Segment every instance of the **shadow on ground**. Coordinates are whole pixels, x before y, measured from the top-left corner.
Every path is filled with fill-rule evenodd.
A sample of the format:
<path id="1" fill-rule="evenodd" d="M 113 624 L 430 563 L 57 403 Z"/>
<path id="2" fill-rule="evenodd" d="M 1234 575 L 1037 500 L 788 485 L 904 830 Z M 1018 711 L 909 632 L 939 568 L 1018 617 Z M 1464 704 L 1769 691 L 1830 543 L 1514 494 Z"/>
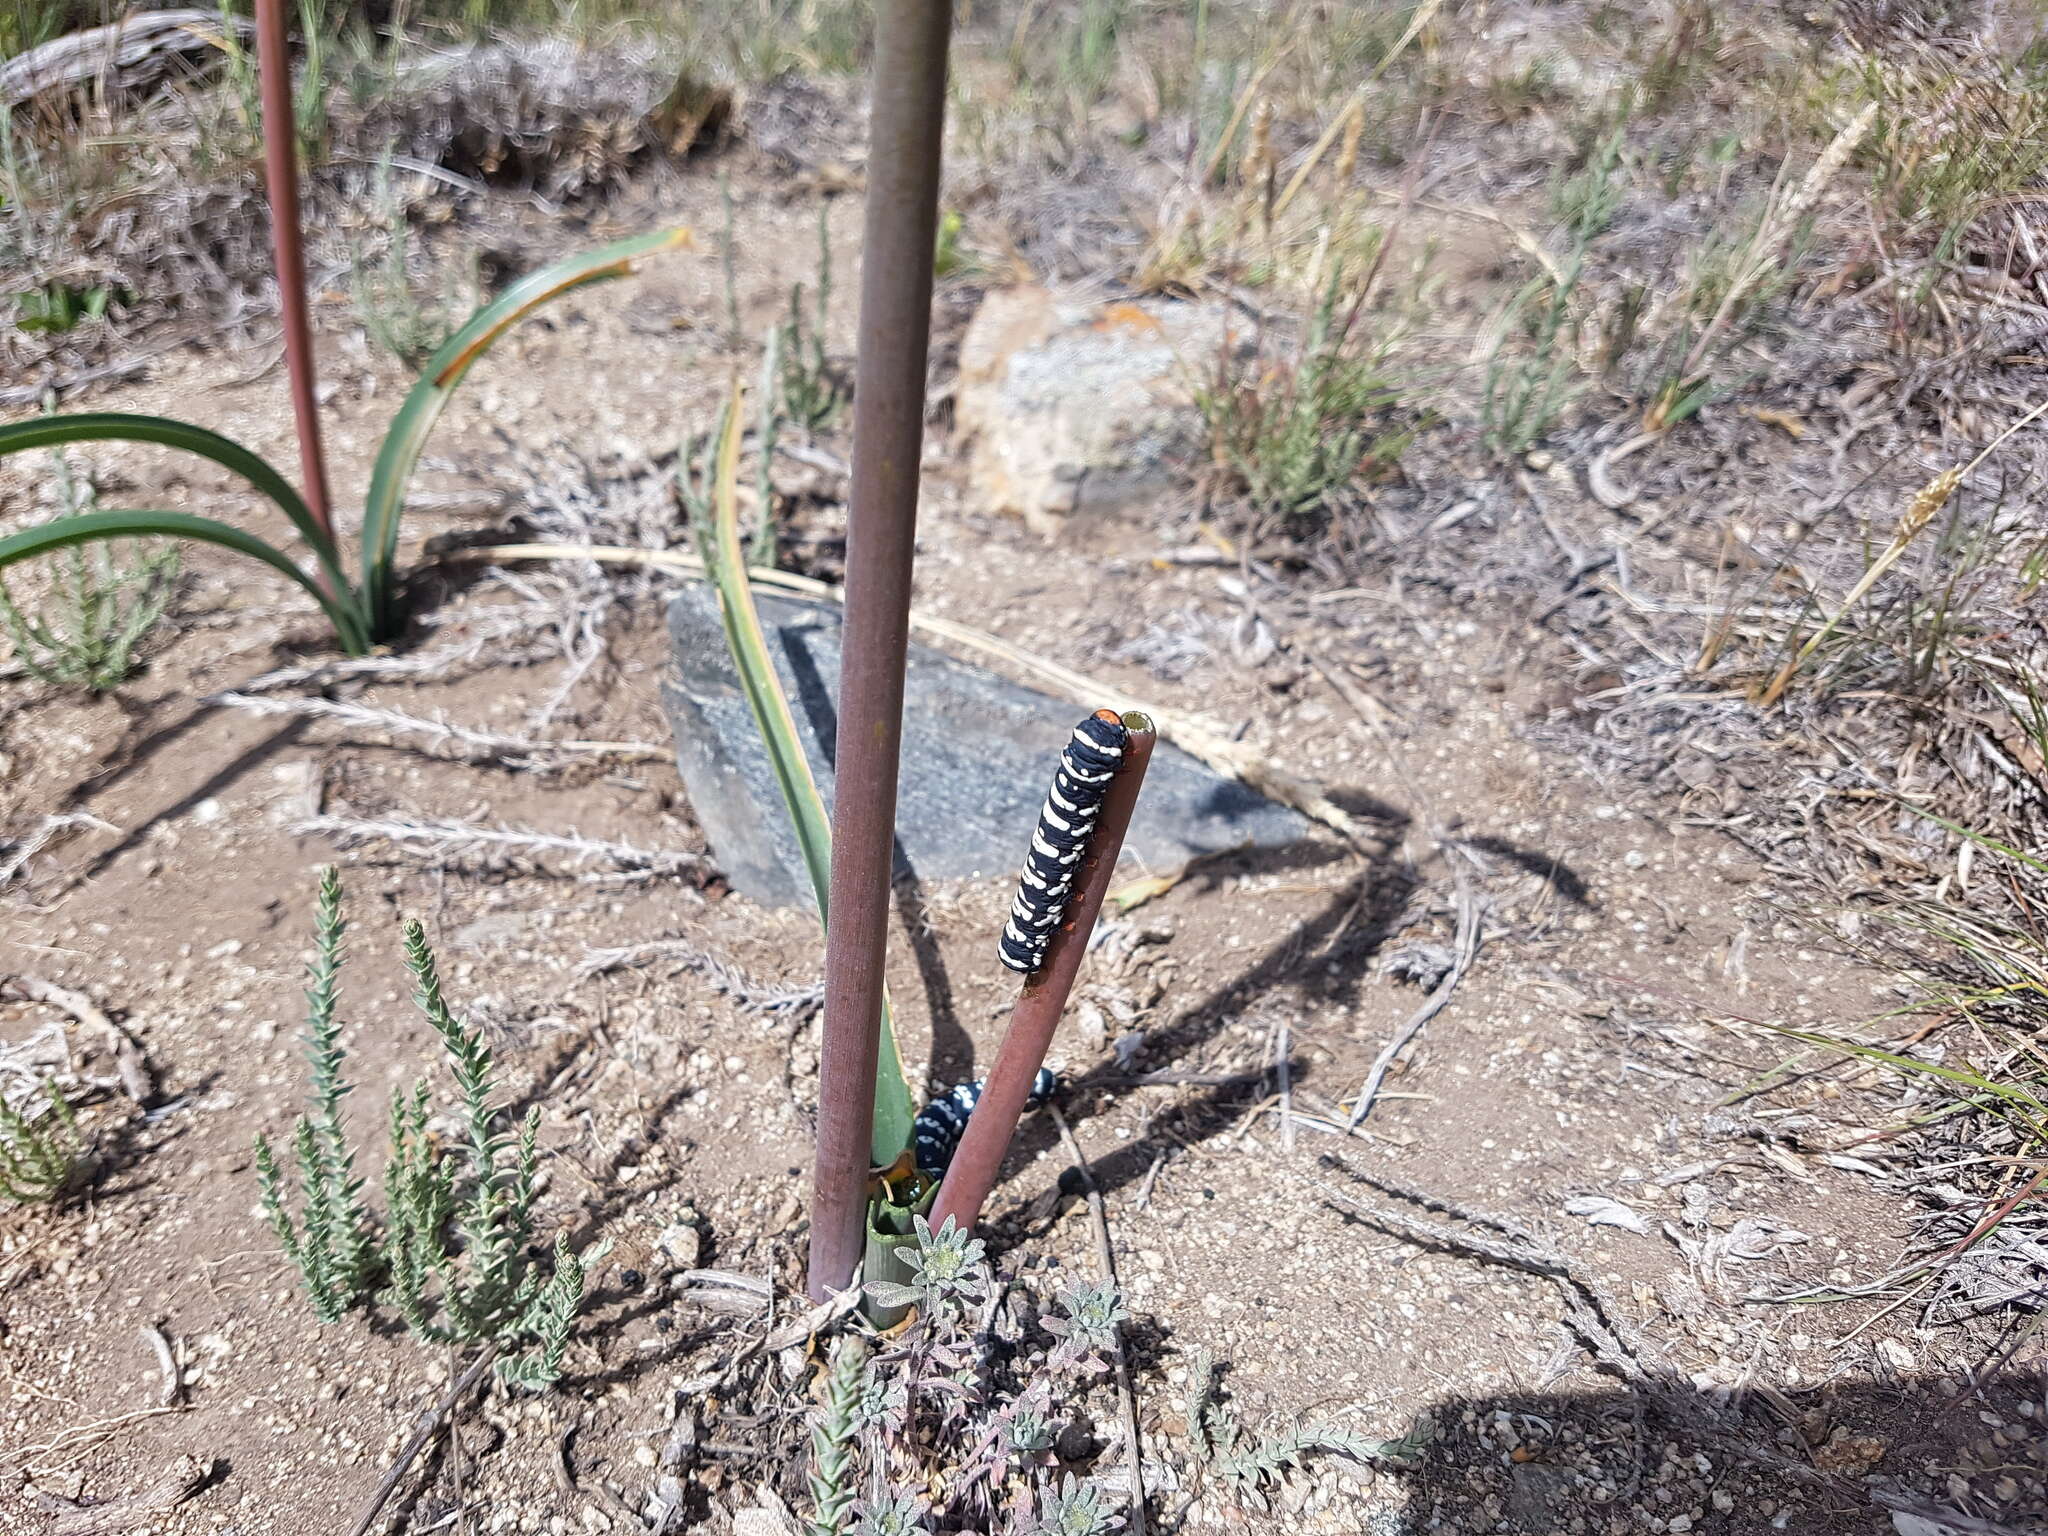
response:
<path id="1" fill-rule="evenodd" d="M 1447 1398 L 1429 1411 L 1435 1434 L 1410 1469 L 1393 1475 L 1406 1491 L 1406 1509 L 1361 1516 L 1362 1536 L 1441 1536 L 1447 1532 L 1587 1533 L 1688 1532 L 1719 1536 L 1788 1532 L 1801 1536 L 2038 1536 L 2048 1528 L 2048 1498 L 2042 1494 L 2048 1444 L 2038 1433 L 2044 1384 L 2038 1375 L 2020 1371 L 1971 1385 L 1953 1377 L 1844 1382 L 1794 1392 L 1758 1383 L 1746 1392 L 1704 1393 L 1680 1383 Z"/>

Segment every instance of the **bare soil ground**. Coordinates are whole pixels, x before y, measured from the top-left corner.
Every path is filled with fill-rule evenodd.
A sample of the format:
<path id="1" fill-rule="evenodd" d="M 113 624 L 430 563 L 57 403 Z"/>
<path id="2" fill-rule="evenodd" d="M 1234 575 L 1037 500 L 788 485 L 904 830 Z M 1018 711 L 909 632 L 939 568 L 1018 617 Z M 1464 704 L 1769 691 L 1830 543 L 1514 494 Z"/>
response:
<path id="1" fill-rule="evenodd" d="M 1128 1296 L 1153 1530 L 1892 1532 L 1937 1505 L 2012 1531 L 2045 1512 L 2040 1345 L 1862 1300 L 1801 1307 L 1768 1298 L 1888 1271 L 1914 1217 L 1866 1129 L 1895 1089 L 1826 1072 L 1758 1024 L 1834 1027 L 1896 1007 L 1901 984 L 1812 922 L 1803 775 L 1852 716 L 1804 738 L 1752 728 L 1741 700 L 1638 696 L 1675 594 L 1715 558 L 1680 452 L 1643 478 L 1679 515 L 1616 512 L 1573 475 L 1422 446 L 1368 507 L 1382 550 L 1339 576 L 1176 562 L 1203 507 L 1193 494 L 1050 544 L 973 505 L 942 421 L 932 430 L 917 602 L 1161 702 L 1227 723 L 1386 833 L 1367 850 L 1328 837 L 1213 861 L 1112 924 L 1063 1039 L 1064 1112 L 1105 1196 L 1116 1270 Z M 426 922 L 461 1010 L 487 1025 L 513 1098 L 542 1105 L 547 1214 L 579 1244 L 611 1238 L 561 1390 L 532 1400 L 494 1393 L 401 1484 L 394 1530 L 636 1531 L 664 1472 L 684 1477 L 689 1520 L 725 1531 L 771 1487 L 801 1510 L 807 1345 L 755 1354 L 800 1289 L 817 1021 L 762 1003 L 816 983 L 822 945 L 808 915 L 762 910 L 719 884 L 561 852 L 336 841 L 301 822 L 456 819 L 686 854 L 703 848 L 664 743 L 662 580 L 579 568 L 432 568 L 403 655 L 440 657 L 430 671 L 279 690 L 506 734 L 629 744 L 616 752 L 493 754 L 337 719 L 253 715 L 204 700 L 331 654 L 291 588 L 196 551 L 171 635 L 118 694 L 87 701 L 17 680 L 0 699 L 1 826 L 25 838 L 49 815 L 88 813 L 34 857 L 0 908 L 0 969 L 85 992 L 145 1053 L 145 1103 L 117 1087 L 105 1040 L 49 1004 L 7 994 L 0 1042 L 61 1026 L 77 1056 L 100 1166 L 76 1203 L 0 1210 L 0 1531 L 345 1532 L 452 1363 L 361 1317 L 315 1326 L 257 1211 L 251 1137 L 285 1135 L 305 1087 L 297 1042 L 315 865 L 341 863 L 352 923 L 344 1005 L 365 1143 L 377 1145 L 388 1095 L 438 1063 L 399 964 L 398 919 Z M 494 354 L 441 428 L 407 545 L 509 525 L 683 539 L 657 461 L 709 421 L 739 355 L 720 344 L 719 169 L 733 178 L 745 319 L 757 333 L 808 280 L 820 196 L 851 293 L 858 200 L 746 144 L 628 188 L 573 230 L 499 209 L 542 252 L 675 220 L 699 230 L 698 249 L 528 327 Z M 992 949 L 1006 882 L 931 883 L 906 904 L 890 962 L 907 1059 L 943 1088 L 988 1059 L 1011 991 Z M 1309 1468 L 1263 1513 L 1194 1490 L 1182 1400 L 1194 1351 L 1214 1352 L 1241 1417 L 1268 1430 L 1313 1417 L 1387 1437 L 1436 1426 L 1412 1469 Z M 990 1223 L 1005 1272 L 1094 1271 L 1098 1249 L 1060 1140 L 1043 1119 L 1028 1124 Z M 94 408 L 177 414 L 294 461 L 279 373 L 224 384 L 223 359 L 188 349 L 91 398 Z M 356 488 L 409 374 L 366 346 L 331 293 L 322 334 L 335 484 Z M 197 507 L 259 527 L 262 512 L 212 471 L 135 451 L 92 460 L 108 504 Z M 1825 456 L 1733 409 L 1703 419 L 1686 449 L 1770 496 Z M 1472 964 L 1352 1135 L 1343 1109 L 1459 947 Z M 785 549 L 828 575 L 844 512 L 825 470 Z M 189 1498 L 100 1527 L 64 1505 L 144 1493 L 186 1464 L 207 1469 Z M 1457 305 L 1485 312 L 1508 292 L 1507 238 L 1456 257 Z M 691 1269 L 769 1278 L 782 1314 L 720 1310 Z M 727 970 L 593 955 L 678 938 Z M 1096 1408 L 1067 1464 L 1114 1464 L 1115 1430 Z M 1874 503 L 1918 473 L 1872 447 L 1865 459 Z M 0 466 L 11 519 L 34 505 L 32 466 Z M 942 359 L 972 306 L 977 278 L 946 295 Z M 1620 577 L 1588 582 L 1582 552 L 1619 549 Z M 1815 421 L 1851 418 L 1838 389 L 1802 406 Z M 149 1331 L 178 1362 L 167 1385 Z"/>

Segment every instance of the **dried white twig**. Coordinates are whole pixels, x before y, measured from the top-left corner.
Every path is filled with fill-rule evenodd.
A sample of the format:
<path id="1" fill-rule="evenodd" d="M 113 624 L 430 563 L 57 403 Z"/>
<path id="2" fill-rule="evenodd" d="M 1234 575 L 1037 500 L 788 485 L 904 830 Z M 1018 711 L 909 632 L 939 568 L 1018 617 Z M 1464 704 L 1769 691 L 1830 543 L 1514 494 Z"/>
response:
<path id="1" fill-rule="evenodd" d="M 733 998 L 745 1010 L 764 1013 L 806 1015 L 823 1003 L 823 983 L 797 988 L 771 986 L 758 982 L 733 965 L 680 939 L 661 939 L 612 948 L 587 948 L 579 968 L 579 976 L 586 979 L 612 971 L 666 961 L 703 977 L 715 989 Z"/>
<path id="2" fill-rule="evenodd" d="M 31 859 L 45 847 L 59 831 L 76 825 L 117 834 L 120 829 L 89 813 L 75 812 L 45 816 L 37 828 L 14 844 L 6 862 L 0 865 L 0 890 L 10 884 Z"/>
<path id="3" fill-rule="evenodd" d="M 1355 1130 L 1370 1111 L 1394 1061 L 1430 1020 L 1442 1011 L 1469 970 L 1478 949 L 1481 936 L 1482 903 L 1476 891 L 1462 882 L 1456 894 L 1457 925 L 1452 966 L 1416 1011 L 1399 1028 L 1377 1056 L 1346 1121 L 1345 1130 Z"/>
<path id="4" fill-rule="evenodd" d="M 141 1339 L 155 1352 L 163 1382 L 161 1402 L 166 1406 L 176 1405 L 183 1390 L 183 1379 L 170 1340 L 159 1326 L 145 1325 L 140 1330 Z"/>
<path id="5" fill-rule="evenodd" d="M 566 855 L 573 867 L 605 862 L 638 878 L 654 875 L 681 877 L 703 873 L 707 865 L 703 855 L 689 852 L 645 849 L 612 841 L 505 826 L 490 827 L 451 818 L 377 819 L 324 815 L 298 821 L 291 830 L 300 835 L 334 836 L 345 848 L 381 840 L 407 853 L 446 859 L 477 855 L 530 853 Z"/>
<path id="6" fill-rule="evenodd" d="M 1277 1025 L 1274 1057 L 1283 1150 L 1291 1153 L 1295 1146 L 1295 1133 L 1293 1107 L 1291 1053 L 1292 1046 L 1291 1029 L 1284 1017 Z"/>
<path id="7" fill-rule="evenodd" d="M 348 701 L 321 698 L 252 696 L 238 692 L 226 692 L 211 696 L 208 702 L 267 716 L 292 715 L 333 720 L 340 723 L 402 735 L 419 735 L 449 748 L 466 761 L 507 761 L 530 767 L 530 758 L 551 753 L 596 754 L 639 760 L 659 760 L 670 756 L 670 749 L 645 742 L 538 739 L 477 730 L 437 718 L 420 717 Z"/>
<path id="8" fill-rule="evenodd" d="M 534 645 L 507 647 L 498 643 L 515 636 L 530 636 L 537 627 L 534 618 L 524 607 L 505 606 L 474 622 L 461 640 L 433 649 L 402 654 L 336 658 L 309 665 L 277 669 L 240 684 L 236 692 L 247 695 L 306 684 L 323 685 L 351 678 L 366 677 L 421 680 L 439 678 L 460 666 L 486 659 L 493 666 L 529 664 L 557 654 L 551 646 Z"/>
<path id="9" fill-rule="evenodd" d="M 215 1464 L 212 1460 L 186 1454 L 178 1458 L 168 1472 L 153 1485 L 136 1494 L 95 1503 L 66 1500 L 38 1491 L 41 1502 L 57 1511 L 48 1529 L 51 1536 L 122 1536 L 155 1523 L 156 1519 L 193 1496 L 213 1474 Z"/>
<path id="10" fill-rule="evenodd" d="M 82 1026 L 96 1030 L 106 1038 L 122 1088 L 135 1103 L 146 1106 L 156 1098 L 154 1078 L 141 1045 L 126 1029 L 116 1023 L 84 993 L 23 973 L 17 973 L 9 979 L 14 989 L 27 999 L 57 1007 Z"/>

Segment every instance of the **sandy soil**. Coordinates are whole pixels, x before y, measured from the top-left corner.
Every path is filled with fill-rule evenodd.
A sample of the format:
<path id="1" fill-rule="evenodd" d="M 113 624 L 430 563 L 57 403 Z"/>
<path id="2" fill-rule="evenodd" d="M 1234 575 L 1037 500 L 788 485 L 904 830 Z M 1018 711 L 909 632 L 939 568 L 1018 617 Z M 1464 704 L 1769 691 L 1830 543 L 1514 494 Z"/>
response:
<path id="1" fill-rule="evenodd" d="M 1647 786 L 1590 775 L 1563 727 L 1600 687 L 1519 607 L 1260 586 L 1253 600 L 1280 647 L 1255 663 L 1233 658 L 1234 574 L 1154 560 L 1182 538 L 1177 505 L 1048 545 L 967 505 L 944 431 L 933 433 L 918 602 L 1141 693 L 1219 720 L 1344 795 L 1388 835 L 1372 858 L 1331 839 L 1214 862 L 1120 920 L 1062 1040 L 1066 1114 L 1105 1194 L 1117 1270 L 1129 1295 L 1154 1527 L 1345 1531 L 1892 1531 L 1867 1491 L 2040 1504 L 2029 1345 L 2007 1381 L 1958 1399 L 1966 1340 L 1852 1304 L 1809 1310 L 1755 1298 L 1883 1272 L 1907 1229 L 1835 1087 L 1814 1078 L 1756 1097 L 1757 1079 L 1794 1053 L 1747 1022 L 1843 1023 L 1894 1003 L 1893 979 L 1834 954 L 1779 907 L 1774 873 L 1726 832 L 1728 783 Z M 400 1530 L 634 1531 L 680 1412 L 706 1447 L 683 1466 L 696 1516 L 722 1530 L 766 1482 L 796 1501 L 804 1351 L 767 1362 L 733 1401 L 694 1388 L 763 1331 L 679 1278 L 692 1267 L 798 1279 L 817 1031 L 661 962 L 586 975 L 586 951 L 679 936 L 770 990 L 813 983 L 821 948 L 807 916 L 758 909 L 711 878 L 630 877 L 545 856 L 418 857 L 294 832 L 308 813 L 464 817 L 678 851 L 702 847 L 670 761 L 592 756 L 533 766 L 457 761 L 431 743 L 315 720 L 256 717 L 196 701 L 321 653 L 317 630 L 284 584 L 196 553 L 176 635 L 116 698 L 86 703 L 13 682 L 0 706 L 7 828 L 75 810 L 100 819 L 55 841 L 0 909 L 0 969 L 82 989 L 143 1047 L 155 1084 L 146 1104 L 104 1087 L 84 1107 L 102 1164 L 75 1205 L 0 1210 L 0 1530 L 72 1530 L 54 1499 L 106 1500 L 149 1489 L 191 1455 L 209 1469 L 191 1498 L 118 1527 L 177 1535 L 345 1532 L 450 1364 L 384 1321 L 315 1326 L 256 1211 L 251 1135 L 286 1133 L 304 1088 L 296 1044 L 315 864 L 341 863 L 353 922 L 344 1009 L 359 1084 L 351 1115 L 375 1146 L 388 1095 L 431 1064 L 431 1035 L 405 998 L 396 924 L 416 915 L 441 947 L 456 1005 L 487 1025 L 513 1099 L 542 1105 L 549 1221 L 613 1243 L 561 1391 L 529 1402 L 496 1394 L 402 1489 Z M 620 498 L 684 429 L 703 430 L 732 363 L 708 328 L 720 306 L 717 258 L 704 242 L 619 290 L 569 301 L 494 354 L 434 441 L 428 491 L 484 494 L 483 509 L 427 511 L 407 541 L 492 526 L 553 476 Z M 1439 1431 L 1416 1469 L 1375 1475 L 1319 1463 L 1266 1515 L 1188 1498 L 1182 1390 L 1196 1348 L 1218 1355 L 1240 1415 L 1270 1430 L 1307 1415 L 1393 1437 L 1428 1417 Z M 989 1057 L 1009 990 L 992 952 L 1004 882 L 935 884 L 891 960 L 907 1058 L 943 1087 Z M 565 675 L 547 633 L 492 640 L 473 663 L 330 691 L 359 703 L 518 735 Z M 601 656 L 539 733 L 663 745 L 660 583 L 618 584 Z M 991 1222 L 1007 1267 L 1094 1267 L 1097 1247 L 1056 1135 L 1031 1123 Z M 185 353 L 94 405 L 186 415 L 291 460 L 280 373 L 224 387 L 216 360 Z M 361 347 L 332 303 L 324 343 L 336 485 L 356 488 L 406 377 Z M 765 324 L 808 268 L 815 192 L 767 177 L 741 203 L 747 317 Z M 1475 963 L 1352 1138 L 1328 1133 L 1454 941 L 1463 908 L 1481 913 Z M 263 517 L 220 476 L 144 452 L 92 456 L 110 501 Z M 433 593 L 416 650 L 451 646 L 533 606 L 502 582 L 468 580 Z M 665 217 L 711 228 L 717 193 L 700 175 L 667 208 L 621 207 L 575 236 L 586 241 Z M 104 1042 L 44 1003 L 0 1003 L 0 1041 L 64 1023 L 88 1074 L 108 1075 Z M 1169 619 L 1203 648 L 1197 665 L 1151 673 L 1130 648 Z M 828 485 L 808 531 L 825 567 L 838 514 Z M 1382 711 L 1367 721 L 1315 665 L 1336 667 Z M 1282 1029 L 1292 1043 L 1288 1116 L 1270 1071 Z M 180 1387 L 168 1399 L 148 1329 L 176 1351 Z M 1583 1345 L 1588 1308 L 1620 1344 L 1601 1360 Z M 0 490 L 25 506 L 24 467 L 9 463 Z M 832 226 L 849 242 L 858 211 L 837 198 Z"/>

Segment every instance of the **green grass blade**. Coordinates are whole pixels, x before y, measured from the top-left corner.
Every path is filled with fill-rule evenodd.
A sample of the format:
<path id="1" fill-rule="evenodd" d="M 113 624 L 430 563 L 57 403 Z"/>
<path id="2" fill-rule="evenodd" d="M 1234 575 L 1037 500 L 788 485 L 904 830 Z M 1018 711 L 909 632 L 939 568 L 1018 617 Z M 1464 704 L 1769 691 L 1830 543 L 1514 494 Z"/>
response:
<path id="1" fill-rule="evenodd" d="M 814 888 L 821 921 L 827 912 L 832 843 L 830 823 L 804 751 L 800 735 L 771 658 L 753 597 L 738 533 L 736 481 L 740 431 L 739 399 L 737 386 L 724 418 L 717 455 L 714 534 L 703 542 L 706 564 L 717 589 L 729 648 L 769 756 Z M 892 1010 L 885 989 L 880 1022 L 880 1043 L 875 1083 L 871 1160 L 877 1167 L 891 1165 L 909 1147 L 915 1112 L 893 1030 Z"/>
<path id="2" fill-rule="evenodd" d="M 0 428 L 0 456 L 31 449 L 84 441 L 128 441 L 168 446 L 206 458 L 240 476 L 276 503 L 312 550 L 334 593 L 344 596 L 351 591 L 332 539 L 323 531 L 298 491 L 267 460 L 232 440 L 205 428 L 168 418 L 126 413 L 82 413 L 57 416 L 44 416 Z"/>
<path id="3" fill-rule="evenodd" d="M 1929 1062 L 1871 1045 L 1819 1033 L 1776 1026 L 1765 1026 L 1780 1034 L 1819 1047 L 1841 1052 L 1863 1060 L 1884 1065 L 1903 1075 L 1927 1077 L 1955 1084 L 1979 1095 L 1989 1096 L 2013 1105 L 2038 1126 L 2045 1107 L 2040 1099 L 2022 1089 L 1996 1082 L 1972 1070 Z"/>
<path id="4" fill-rule="evenodd" d="M 381 637 L 391 616 L 392 572 L 402 514 L 411 476 L 433 426 L 469 368 L 510 328 L 553 299 L 587 284 L 626 275 L 637 258 L 685 244 L 690 237 L 685 229 L 671 228 L 621 241 L 559 262 L 524 278 L 474 314 L 430 359 L 390 426 L 374 466 L 366 503 L 362 537 L 362 589 L 366 619 L 373 637 Z"/>
<path id="5" fill-rule="evenodd" d="M 24 559 L 92 541 L 126 537 L 182 538 L 211 543 L 254 558 L 282 573 L 310 593 L 333 624 L 346 651 L 359 655 L 365 647 L 357 615 L 346 604 L 337 601 L 287 555 L 255 536 L 216 520 L 176 512 L 141 510 L 107 510 L 58 519 L 0 539 L 0 569 Z"/>
<path id="6" fill-rule="evenodd" d="M 2048 862 L 1997 839 L 1935 814 L 1919 803 L 1899 797 L 1893 797 L 1906 809 L 1988 850 L 2014 859 L 2039 872 L 2048 873 Z"/>

